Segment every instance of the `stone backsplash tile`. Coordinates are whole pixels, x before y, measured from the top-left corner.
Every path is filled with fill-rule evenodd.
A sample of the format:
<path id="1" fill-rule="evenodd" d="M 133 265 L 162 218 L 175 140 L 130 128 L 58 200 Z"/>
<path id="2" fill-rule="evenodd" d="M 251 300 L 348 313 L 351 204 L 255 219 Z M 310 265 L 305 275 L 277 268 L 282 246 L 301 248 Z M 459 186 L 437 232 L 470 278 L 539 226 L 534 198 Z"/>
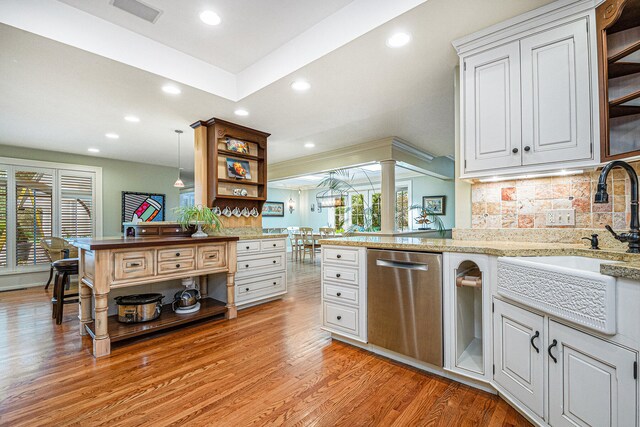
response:
<path id="1" fill-rule="evenodd" d="M 609 203 L 596 205 L 593 200 L 600 171 L 591 171 L 578 175 L 532 179 L 522 179 L 490 183 L 473 183 L 472 188 L 472 229 L 491 229 L 495 228 L 514 229 L 551 228 L 558 229 L 558 227 L 547 227 L 545 212 L 550 209 L 575 209 L 576 228 L 600 228 L 610 224 L 614 229 L 623 230 L 628 228 L 629 216 L 629 181 L 624 171 L 615 169 L 610 174 L 608 179 Z M 636 171 L 640 171 L 640 162 L 634 162 L 633 166 Z"/>

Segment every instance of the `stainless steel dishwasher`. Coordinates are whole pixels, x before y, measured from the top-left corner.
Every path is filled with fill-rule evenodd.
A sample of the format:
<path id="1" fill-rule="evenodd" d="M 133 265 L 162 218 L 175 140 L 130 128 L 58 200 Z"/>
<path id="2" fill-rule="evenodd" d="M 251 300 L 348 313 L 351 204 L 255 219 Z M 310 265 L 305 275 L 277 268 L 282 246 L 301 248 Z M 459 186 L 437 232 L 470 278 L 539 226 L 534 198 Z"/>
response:
<path id="1" fill-rule="evenodd" d="M 443 366 L 442 293 L 442 255 L 438 254 L 377 250 L 367 250 L 368 341 L 372 344 L 438 366 Z"/>

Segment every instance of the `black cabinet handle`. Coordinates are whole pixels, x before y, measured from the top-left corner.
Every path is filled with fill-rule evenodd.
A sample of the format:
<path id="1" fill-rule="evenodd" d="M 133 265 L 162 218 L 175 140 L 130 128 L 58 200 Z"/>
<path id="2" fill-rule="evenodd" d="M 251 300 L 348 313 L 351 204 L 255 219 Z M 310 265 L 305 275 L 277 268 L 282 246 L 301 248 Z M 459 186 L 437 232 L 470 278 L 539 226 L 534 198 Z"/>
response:
<path id="1" fill-rule="evenodd" d="M 341 316 L 339 314 L 337 317 L 337 320 L 341 320 Z"/>
<path id="2" fill-rule="evenodd" d="M 247 293 L 250 289 L 251 288 L 246 288 Z"/>
<path id="3" fill-rule="evenodd" d="M 548 354 L 552 359 L 555 362 L 553 363 L 557 363 L 557 358 L 552 355 L 551 350 L 552 348 L 557 346 L 558 343 L 556 339 L 555 338 L 552 342 L 552 343 L 548 348 Z"/>
<path id="4" fill-rule="evenodd" d="M 536 331 L 534 335 L 531 337 L 530 342 L 532 346 L 536 351 L 538 354 L 539 352 L 539 348 L 534 344 L 534 340 L 540 336 L 539 331 Z"/>
<path id="5" fill-rule="evenodd" d="M 249 250 L 250 248 L 250 246 L 246 246 L 246 250 Z"/>
<path id="6" fill-rule="evenodd" d="M 138 263 L 131 263 L 130 262 L 129 267 L 138 267 L 142 264 Z"/>
<path id="7" fill-rule="evenodd" d="M 275 264 L 278 262 L 275 260 L 273 260 L 273 263 Z"/>
<path id="8" fill-rule="evenodd" d="M 273 246 L 274 247 L 278 246 L 274 243 Z"/>
<path id="9" fill-rule="evenodd" d="M 273 285 L 277 285 L 277 282 L 273 282 Z"/>
<path id="10" fill-rule="evenodd" d="M 337 257 L 335 258 L 340 259 L 341 257 L 341 255 L 339 254 L 335 256 Z"/>
<path id="11" fill-rule="evenodd" d="M 339 274 L 338 272 L 336 275 L 336 278 L 340 278 L 341 276 L 340 272 Z"/>
<path id="12" fill-rule="evenodd" d="M 525 152 L 529 152 L 531 150 L 530 146 L 525 146 L 524 149 Z"/>
<path id="13" fill-rule="evenodd" d="M 249 267 L 248 263 L 247 265 L 245 265 L 246 268 L 250 268 Z"/>
<path id="14" fill-rule="evenodd" d="M 178 252 L 174 255 L 177 257 L 181 256 L 180 255 L 180 252 Z"/>
<path id="15" fill-rule="evenodd" d="M 341 292 L 337 292 L 336 295 L 338 297 L 342 296 L 341 295 Z"/>
<path id="16" fill-rule="evenodd" d="M 519 149 L 517 148 L 513 148 L 512 151 L 514 154 L 518 153 Z"/>
<path id="17" fill-rule="evenodd" d="M 180 268 L 180 264 L 176 264 L 176 268 Z"/>

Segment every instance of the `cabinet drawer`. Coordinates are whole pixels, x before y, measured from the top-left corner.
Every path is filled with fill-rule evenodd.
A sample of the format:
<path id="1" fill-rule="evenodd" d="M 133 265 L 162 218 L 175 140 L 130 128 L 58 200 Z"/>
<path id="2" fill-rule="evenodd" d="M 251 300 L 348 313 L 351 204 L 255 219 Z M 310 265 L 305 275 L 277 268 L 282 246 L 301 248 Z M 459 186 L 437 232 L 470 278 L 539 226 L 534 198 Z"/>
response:
<path id="1" fill-rule="evenodd" d="M 187 258 L 193 258 L 195 254 L 195 248 L 191 247 L 175 247 L 173 248 L 163 249 L 157 251 L 157 258 L 158 262 L 170 261 Z"/>
<path id="2" fill-rule="evenodd" d="M 263 252 L 274 251 L 278 251 L 285 250 L 285 248 L 286 244 L 284 239 L 280 239 L 282 240 L 263 240 L 260 242 L 261 246 L 261 251 Z"/>
<path id="3" fill-rule="evenodd" d="M 329 328 L 346 332 L 350 334 L 359 335 L 359 323 L 358 325 L 359 311 L 357 308 L 348 307 L 328 302 L 324 302 L 323 306 L 324 314 L 324 325 Z"/>
<path id="4" fill-rule="evenodd" d="M 241 302 L 257 298 L 267 298 L 270 296 L 283 293 L 286 289 L 286 277 L 284 273 L 270 276 L 236 282 L 236 302 Z"/>
<path id="5" fill-rule="evenodd" d="M 355 288 L 347 287 L 334 284 L 325 283 L 323 286 L 323 295 L 325 299 L 329 299 L 342 302 L 342 303 L 358 305 L 359 303 L 359 290 Z"/>
<path id="6" fill-rule="evenodd" d="M 346 265 L 357 266 L 359 265 L 359 259 L 358 255 L 359 253 L 357 249 L 333 248 L 323 248 L 323 261 L 328 262 L 337 263 Z"/>
<path id="7" fill-rule="evenodd" d="M 175 226 L 177 227 L 160 227 L 159 229 L 159 233 L 160 235 L 169 236 L 183 236 L 185 235 L 185 230 L 184 230 L 179 226 Z M 187 235 L 191 234 L 189 233 L 190 234 L 186 234 Z"/>
<path id="8" fill-rule="evenodd" d="M 150 250 L 146 251 L 131 251 L 115 252 L 113 255 L 114 267 L 113 276 L 115 281 L 153 276 L 154 272 L 154 261 L 153 257 L 154 251 Z"/>
<path id="9" fill-rule="evenodd" d="M 214 245 L 198 246 L 197 251 L 198 254 L 197 259 L 197 269 L 206 269 L 213 268 L 222 267 L 226 266 L 226 254 L 225 245 L 224 244 L 220 245 Z"/>
<path id="10" fill-rule="evenodd" d="M 358 269 L 339 266 L 332 266 L 326 265 L 323 269 L 323 278 L 326 280 L 334 281 L 357 286 L 359 284 L 359 280 Z"/>
<path id="11" fill-rule="evenodd" d="M 144 226 L 146 227 L 139 227 L 137 231 L 137 235 L 140 236 L 156 236 L 160 234 L 160 231 L 158 227 L 150 227 Z"/>
<path id="12" fill-rule="evenodd" d="M 262 274 L 266 272 L 283 270 L 285 265 L 285 253 L 280 253 L 278 254 L 274 254 L 270 256 L 264 256 L 242 260 L 238 260 L 236 277 L 245 277 L 257 274 Z"/>
<path id="13" fill-rule="evenodd" d="M 173 261 L 167 261 L 158 263 L 158 274 L 170 274 L 178 272 L 193 270 L 195 265 L 195 260 L 186 258 L 188 259 L 181 259 Z"/>
<path id="14" fill-rule="evenodd" d="M 260 241 L 238 241 L 237 244 L 237 256 L 241 256 L 245 254 L 256 253 L 260 252 Z"/>

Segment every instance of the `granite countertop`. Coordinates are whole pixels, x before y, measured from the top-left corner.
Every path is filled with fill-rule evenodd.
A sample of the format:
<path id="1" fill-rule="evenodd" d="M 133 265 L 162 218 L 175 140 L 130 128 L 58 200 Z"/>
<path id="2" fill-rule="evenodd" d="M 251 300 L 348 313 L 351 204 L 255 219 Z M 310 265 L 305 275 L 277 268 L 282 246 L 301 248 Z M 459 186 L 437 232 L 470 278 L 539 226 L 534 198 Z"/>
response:
<path id="1" fill-rule="evenodd" d="M 627 253 L 622 250 L 612 249 L 591 250 L 588 246 L 580 244 L 526 242 L 500 241 L 483 241 L 428 238 L 404 237 L 355 236 L 320 240 L 320 245 L 332 245 L 362 247 L 377 249 L 408 250 L 413 251 L 436 252 L 476 253 L 497 256 L 582 256 L 622 262 L 614 264 L 602 264 L 600 273 L 612 276 L 640 280 L 640 255 Z"/>

